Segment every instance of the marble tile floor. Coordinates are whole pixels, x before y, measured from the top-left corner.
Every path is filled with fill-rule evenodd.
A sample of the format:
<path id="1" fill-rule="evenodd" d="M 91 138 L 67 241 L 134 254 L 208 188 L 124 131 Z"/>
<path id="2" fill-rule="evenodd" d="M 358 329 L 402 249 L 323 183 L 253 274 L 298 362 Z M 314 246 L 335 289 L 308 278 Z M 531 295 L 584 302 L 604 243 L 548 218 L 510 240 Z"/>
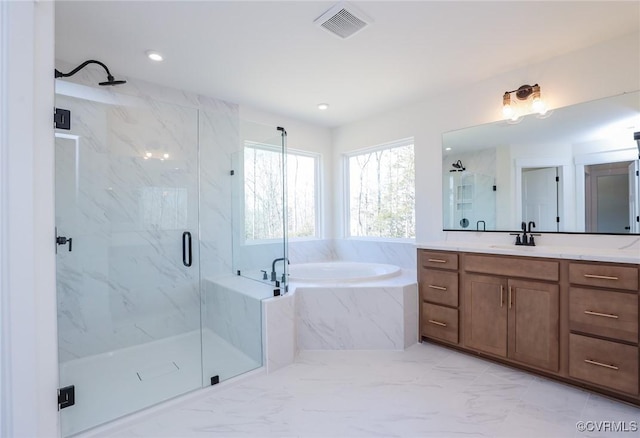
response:
<path id="1" fill-rule="evenodd" d="M 301 351 L 294 364 L 270 374 L 259 373 L 234 385 L 204 390 L 201 396 L 93 436 L 114 438 L 137 437 L 460 437 L 564 437 L 637 436 L 640 433 L 578 433 L 576 423 L 580 421 L 624 421 L 628 428 L 640 420 L 640 409 L 579 389 L 428 343 L 421 343 L 402 351 Z"/>
<path id="2" fill-rule="evenodd" d="M 205 371 L 204 381 L 216 373 L 222 381 L 262 366 L 209 329 L 202 332 L 205 348 L 201 347 L 201 331 L 195 331 L 116 351 L 65 362 L 60 365 L 60 386 L 74 385 L 76 404 L 60 411 L 62 436 L 68 436 L 182 394 L 202 388 L 203 384 L 203 366 Z"/>

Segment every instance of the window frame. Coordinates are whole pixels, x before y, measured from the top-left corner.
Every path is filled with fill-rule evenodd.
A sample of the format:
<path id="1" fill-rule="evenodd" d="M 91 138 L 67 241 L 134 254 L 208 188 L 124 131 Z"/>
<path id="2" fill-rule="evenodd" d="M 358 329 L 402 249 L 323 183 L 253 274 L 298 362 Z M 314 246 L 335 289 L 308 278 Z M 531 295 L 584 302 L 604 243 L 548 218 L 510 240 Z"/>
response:
<path id="1" fill-rule="evenodd" d="M 351 235 L 351 207 L 350 164 L 349 160 L 353 157 L 382 150 L 388 150 L 411 145 L 414 150 L 414 192 L 415 190 L 415 137 L 409 137 L 373 146 L 359 149 L 343 153 L 343 192 L 345 195 L 343 198 L 343 210 L 345 214 L 343 216 L 343 234 L 344 238 L 353 240 L 377 241 L 403 243 L 412 243 L 416 241 L 416 237 L 392 237 L 370 236 L 357 236 Z M 413 211 L 414 209 L 414 224 L 415 220 L 416 209 L 414 201 Z"/>
<path id="2" fill-rule="evenodd" d="M 305 157 L 313 158 L 315 175 L 314 178 L 314 200 L 315 216 L 314 220 L 315 234 L 311 236 L 299 237 L 292 237 L 287 233 L 286 239 L 289 241 L 309 241 L 322 239 L 322 212 L 321 167 L 322 153 L 287 147 L 286 146 L 285 155 L 297 155 Z M 259 239 L 246 239 L 246 208 L 245 203 L 246 199 L 245 184 L 244 153 L 247 147 L 274 152 L 280 154 L 282 153 L 282 147 L 249 140 L 243 141 L 242 168 L 242 200 L 241 205 L 242 213 L 242 243 L 245 245 L 257 245 L 278 243 L 282 241 L 282 238 Z M 288 196 L 287 198 L 287 209 L 288 207 Z M 285 176 L 288 178 L 288 172 Z M 288 190 L 288 181 L 286 186 Z"/>

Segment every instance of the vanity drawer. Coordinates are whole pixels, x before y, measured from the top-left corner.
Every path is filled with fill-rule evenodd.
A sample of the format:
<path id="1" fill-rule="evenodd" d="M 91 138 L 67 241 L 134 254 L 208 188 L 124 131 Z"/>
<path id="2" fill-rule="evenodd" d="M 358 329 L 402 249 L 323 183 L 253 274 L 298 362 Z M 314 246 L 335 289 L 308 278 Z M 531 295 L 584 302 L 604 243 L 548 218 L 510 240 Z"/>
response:
<path id="1" fill-rule="evenodd" d="M 458 253 L 431 251 L 420 250 L 420 267 L 454 270 L 458 270 Z"/>
<path id="2" fill-rule="evenodd" d="M 458 344 L 458 310 L 422 302 L 422 326 L 421 335 L 440 339 L 452 343 Z"/>
<path id="3" fill-rule="evenodd" d="M 638 343 L 638 298 L 637 294 L 571 287 L 569 294 L 569 305 L 570 329 L 587 333 Z"/>
<path id="4" fill-rule="evenodd" d="M 559 262 L 554 260 L 541 260 L 519 257 L 508 257 L 467 254 L 465 258 L 465 271 L 478 273 L 499 275 L 513 277 L 521 277 L 540 280 L 555 281 L 559 281 Z"/>
<path id="5" fill-rule="evenodd" d="M 588 286 L 621 289 L 638 292 L 638 268 L 630 266 L 619 266 L 611 264 L 579 263 L 569 263 L 569 279 L 572 284 L 586 285 Z"/>
<path id="6" fill-rule="evenodd" d="M 569 371 L 571 377 L 630 394 L 638 395 L 638 348 L 631 346 L 574 334 L 570 334 Z"/>
<path id="7" fill-rule="evenodd" d="M 458 272 L 453 272 L 430 270 L 422 269 L 420 277 L 420 286 L 423 300 L 441 304 L 454 307 L 458 307 Z"/>

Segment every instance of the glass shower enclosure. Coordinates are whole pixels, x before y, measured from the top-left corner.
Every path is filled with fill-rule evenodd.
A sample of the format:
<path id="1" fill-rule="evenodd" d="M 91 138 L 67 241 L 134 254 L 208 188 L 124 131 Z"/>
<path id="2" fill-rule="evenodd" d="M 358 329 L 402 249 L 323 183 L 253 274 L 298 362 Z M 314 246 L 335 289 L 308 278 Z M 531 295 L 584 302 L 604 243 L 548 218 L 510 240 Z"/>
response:
<path id="1" fill-rule="evenodd" d="M 238 275 L 270 285 L 284 293 L 286 289 L 288 270 L 287 235 L 287 215 L 282 213 L 287 211 L 286 162 L 286 130 L 281 127 L 274 127 L 253 122 L 242 120 L 240 124 L 240 133 L 241 149 L 232 155 L 232 166 L 234 170 L 233 191 L 234 241 L 233 260 L 234 272 Z"/>
<path id="2" fill-rule="evenodd" d="M 57 81 L 56 107 L 70 111 L 71 129 L 55 129 L 55 175 L 58 319 L 60 390 L 73 393 L 74 403 L 60 410 L 63 437 L 72 435 L 182 394 L 222 381 L 262 365 L 261 299 L 220 279 L 233 276 L 232 178 L 230 174 L 232 157 L 241 150 L 237 118 L 219 116 L 217 112 L 74 85 L 73 92 Z M 280 257 L 284 257 L 284 238 L 280 238 Z"/>

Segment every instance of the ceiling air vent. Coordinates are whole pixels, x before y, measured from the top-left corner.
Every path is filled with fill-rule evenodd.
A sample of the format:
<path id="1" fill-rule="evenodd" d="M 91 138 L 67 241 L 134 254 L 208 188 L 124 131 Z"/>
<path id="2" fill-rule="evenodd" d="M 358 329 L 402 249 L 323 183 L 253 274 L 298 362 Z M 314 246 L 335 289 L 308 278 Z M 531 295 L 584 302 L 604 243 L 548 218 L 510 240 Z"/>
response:
<path id="1" fill-rule="evenodd" d="M 352 5 L 345 2 L 340 2 L 316 19 L 314 23 L 334 35 L 342 39 L 347 39 L 363 29 L 373 21 Z"/>

